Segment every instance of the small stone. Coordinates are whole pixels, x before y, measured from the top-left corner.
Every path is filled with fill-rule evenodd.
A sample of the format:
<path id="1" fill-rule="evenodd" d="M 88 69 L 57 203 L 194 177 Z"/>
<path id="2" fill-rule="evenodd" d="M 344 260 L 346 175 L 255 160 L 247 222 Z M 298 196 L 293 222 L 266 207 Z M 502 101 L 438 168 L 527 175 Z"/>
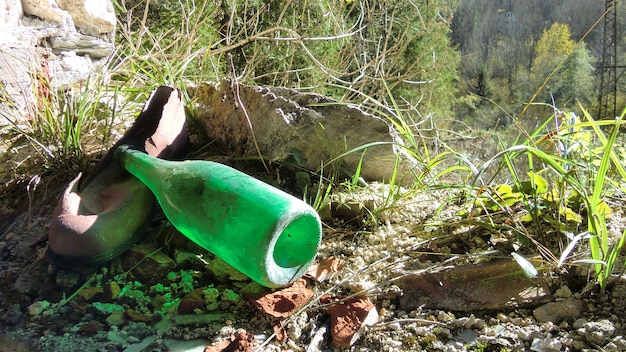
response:
<path id="1" fill-rule="evenodd" d="M 67 11 L 71 16 L 73 22 L 80 31 L 87 34 L 96 35 L 113 32 L 116 26 L 116 20 L 113 3 L 109 0 L 92 2 L 93 1 L 73 0 L 56 0 L 56 4 L 62 9 Z"/>
<path id="2" fill-rule="evenodd" d="M 531 351 L 542 352 L 556 352 L 561 350 L 562 344 L 558 339 L 554 338 L 549 338 L 541 339 L 535 338 L 532 342 L 531 347 Z"/>
<path id="3" fill-rule="evenodd" d="M 579 317 L 585 310 L 585 303 L 580 299 L 570 297 L 562 301 L 552 302 L 543 305 L 537 308 L 533 311 L 533 315 L 538 321 L 545 322 L 551 322 L 557 324 L 566 319 L 574 319 Z"/>
<path id="4" fill-rule="evenodd" d="M 462 341 L 467 344 L 472 344 L 478 337 L 478 335 L 471 329 L 465 329 L 458 335 L 458 339 Z"/>
<path id="5" fill-rule="evenodd" d="M 572 292 L 571 291 L 567 285 L 563 285 L 563 286 L 556 290 L 554 294 L 554 297 L 557 298 L 568 298 L 572 296 Z"/>
<path id="6" fill-rule="evenodd" d="M 126 316 L 132 321 L 137 322 L 150 322 L 151 318 L 145 314 L 132 309 L 127 309 L 125 312 Z"/>
<path id="7" fill-rule="evenodd" d="M 115 282 L 109 282 L 105 284 L 104 284 L 102 290 L 103 288 L 103 301 L 106 302 L 112 302 L 116 300 L 119 295 L 121 291 L 120 285 Z"/>
<path id="8" fill-rule="evenodd" d="M 208 263 L 205 268 L 218 282 L 239 281 L 246 281 L 250 280 L 247 276 L 242 273 L 224 261 L 218 258 L 215 258 Z"/>
<path id="9" fill-rule="evenodd" d="M 612 337 L 616 330 L 614 324 L 608 320 L 604 319 L 596 322 L 589 322 L 583 326 L 585 339 L 588 341 L 602 346 Z"/>
<path id="10" fill-rule="evenodd" d="M 150 301 L 150 305 L 157 310 L 158 310 L 162 309 L 165 304 L 167 303 L 167 297 L 159 294 L 155 294 Z"/>
<path id="11" fill-rule="evenodd" d="M 504 323 L 509 321 L 509 317 L 506 315 L 502 313 L 498 313 L 496 317 L 499 321 Z"/>
<path id="12" fill-rule="evenodd" d="M 28 307 L 28 311 L 31 316 L 37 316 L 39 315 L 46 309 L 50 306 L 50 302 L 43 300 L 45 301 L 39 301 L 35 302 Z"/>
<path id="13" fill-rule="evenodd" d="M 106 322 L 111 326 L 117 326 L 119 327 L 125 325 L 126 321 L 125 317 L 125 313 L 122 311 L 116 311 L 111 314 L 106 318 Z"/>
<path id="14" fill-rule="evenodd" d="M 523 329 L 520 329 L 516 331 L 516 333 L 518 338 L 524 341 L 526 341 L 530 340 L 531 336 L 531 334 L 527 331 Z"/>
<path id="15" fill-rule="evenodd" d="M 194 310 L 201 308 L 205 306 L 205 301 L 202 288 L 199 288 L 192 291 L 183 297 L 179 304 L 178 309 L 178 314 L 188 314 L 194 312 Z"/>
<path id="16" fill-rule="evenodd" d="M 94 334 L 100 331 L 103 331 L 105 327 L 103 323 L 96 321 L 93 320 L 81 326 L 80 325 L 79 331 L 84 333 L 93 334 Z"/>
<path id="17" fill-rule="evenodd" d="M 587 321 L 585 318 L 578 318 L 580 319 L 576 319 L 573 324 L 573 328 L 578 329 L 583 328 Z"/>
<path id="18" fill-rule="evenodd" d="M 204 349 L 204 352 L 222 352 L 227 351 L 248 352 L 252 352 L 254 349 L 254 345 L 255 339 L 253 334 L 248 333 L 244 331 L 241 331 L 236 334 L 232 335 L 229 339 L 222 341 L 216 343 L 210 346 L 206 346 Z"/>
<path id="19" fill-rule="evenodd" d="M 170 271 L 176 267 L 174 261 L 153 245 L 149 244 L 139 244 L 134 246 L 125 253 L 122 263 L 124 270 L 130 270 L 135 277 L 144 283 L 148 283 L 157 282 L 164 279 Z"/>
<path id="20" fill-rule="evenodd" d="M 521 325 L 523 322 L 523 318 L 519 317 L 514 317 L 516 318 L 511 318 L 510 322 L 514 325 L 517 326 L 521 326 Z"/>
<path id="21" fill-rule="evenodd" d="M 101 287 L 88 287 L 83 289 L 78 293 L 77 298 L 80 302 L 91 302 L 95 301 L 101 296 L 103 292 L 103 288 Z"/>
<path id="22" fill-rule="evenodd" d="M 402 325 L 398 322 L 393 322 L 387 325 L 388 329 L 392 330 L 393 331 L 402 331 Z"/>

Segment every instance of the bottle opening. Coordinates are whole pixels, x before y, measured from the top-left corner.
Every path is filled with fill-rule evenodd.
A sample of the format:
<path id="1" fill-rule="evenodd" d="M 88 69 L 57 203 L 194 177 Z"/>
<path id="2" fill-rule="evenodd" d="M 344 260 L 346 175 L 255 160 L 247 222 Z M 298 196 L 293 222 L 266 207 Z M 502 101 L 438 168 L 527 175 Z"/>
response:
<path id="1" fill-rule="evenodd" d="M 283 268 L 294 268 L 309 264 L 316 254 L 320 240 L 320 226 L 319 221 L 316 217 L 309 214 L 303 214 L 290 223 L 282 232 L 275 244 L 273 251 L 273 258 L 276 265 Z"/>

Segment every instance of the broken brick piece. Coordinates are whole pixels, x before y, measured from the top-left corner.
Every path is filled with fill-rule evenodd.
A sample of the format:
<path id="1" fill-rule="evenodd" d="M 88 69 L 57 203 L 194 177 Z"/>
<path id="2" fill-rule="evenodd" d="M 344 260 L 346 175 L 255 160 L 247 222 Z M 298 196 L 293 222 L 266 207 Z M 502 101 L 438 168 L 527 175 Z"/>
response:
<path id="1" fill-rule="evenodd" d="M 264 295 L 259 298 L 252 300 L 252 303 L 259 308 L 265 313 L 274 317 L 279 318 L 288 317 L 311 300 L 314 292 L 306 287 L 306 281 L 303 279 L 299 279 L 290 286 L 280 290 L 270 293 Z"/>
<path id="2" fill-rule="evenodd" d="M 348 347 L 355 343 L 363 331 L 365 326 L 371 325 L 377 322 L 379 316 L 375 307 L 368 299 L 360 297 L 354 297 L 345 301 L 336 303 L 328 307 L 327 311 L 331 318 L 331 333 L 334 344 L 341 347 Z"/>

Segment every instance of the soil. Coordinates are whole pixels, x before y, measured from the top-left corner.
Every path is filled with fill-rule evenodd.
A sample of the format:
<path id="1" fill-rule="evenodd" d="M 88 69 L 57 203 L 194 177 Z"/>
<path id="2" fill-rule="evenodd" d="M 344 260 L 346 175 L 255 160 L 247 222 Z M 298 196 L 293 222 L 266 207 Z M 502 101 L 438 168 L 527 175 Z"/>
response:
<path id="1" fill-rule="evenodd" d="M 47 228 L 54 201 L 39 208 L 38 215 L 24 212 L 2 221 L 0 240 L 0 351 L 253 351 L 421 351 L 580 351 L 584 350 L 615 351 L 626 350 L 626 280 L 618 276 L 602 295 L 588 283 L 586 266 L 556 267 L 556 262 L 537 259 L 537 247 L 527 244 L 512 231 L 515 214 L 476 217 L 482 221 L 469 222 L 463 211 L 469 209 L 460 192 L 453 189 L 412 192 L 393 198 L 394 193 L 404 191 L 373 183 L 334 194 L 323 214 L 323 239 L 316 259 L 325 269 L 311 272 L 290 289 L 273 291 L 260 286 L 179 234 L 160 214 L 137 246 L 94 272 L 57 270 L 46 261 Z M 538 269 L 537 275 L 520 275 L 519 265 L 512 265 L 511 251 L 517 253 Z M 614 234 L 624 230 L 623 214 L 616 210 L 608 223 Z M 340 338 L 338 325 L 351 332 Z M 573 256 L 584 256 L 584 245 Z M 500 226 L 480 226 L 489 220 Z"/>

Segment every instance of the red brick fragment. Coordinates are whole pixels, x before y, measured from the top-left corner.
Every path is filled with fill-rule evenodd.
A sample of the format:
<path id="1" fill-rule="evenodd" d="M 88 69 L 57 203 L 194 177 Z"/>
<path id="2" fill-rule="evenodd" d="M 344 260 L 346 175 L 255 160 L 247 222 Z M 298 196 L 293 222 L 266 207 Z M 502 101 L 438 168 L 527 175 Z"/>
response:
<path id="1" fill-rule="evenodd" d="M 378 319 L 378 313 L 374 305 L 368 299 L 360 297 L 354 297 L 345 301 L 334 304 L 328 307 L 327 311 L 331 318 L 331 333 L 334 344 L 341 347 L 349 347 L 358 339 L 366 326 L 374 324 Z M 330 301 L 327 297 L 323 301 Z"/>
<path id="2" fill-rule="evenodd" d="M 290 286 L 286 288 L 270 293 L 264 295 L 259 298 L 252 300 L 252 303 L 259 308 L 265 313 L 274 317 L 279 318 L 288 317 L 309 302 L 313 296 L 313 291 L 306 287 L 306 281 L 303 279 L 299 279 Z"/>

